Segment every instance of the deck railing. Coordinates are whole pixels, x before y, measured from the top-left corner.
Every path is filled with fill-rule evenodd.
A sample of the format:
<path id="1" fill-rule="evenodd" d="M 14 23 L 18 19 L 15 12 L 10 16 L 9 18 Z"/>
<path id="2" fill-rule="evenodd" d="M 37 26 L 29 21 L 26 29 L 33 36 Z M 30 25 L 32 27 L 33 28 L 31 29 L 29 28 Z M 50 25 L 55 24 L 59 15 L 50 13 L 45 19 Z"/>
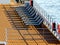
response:
<path id="1" fill-rule="evenodd" d="M 53 15 L 49 15 L 42 7 L 39 6 L 41 5 L 34 0 L 34 4 L 33 5 L 37 12 L 38 13 L 43 17 L 44 21 L 43 23 L 47 26 L 47 27 L 53 34 L 54 35 L 56 36 L 58 40 L 60 40 L 60 36 L 57 31 L 58 30 L 57 27 L 57 23 L 56 26 L 56 31 L 53 31 L 52 29 L 52 25 L 55 21 L 56 22 L 57 17 L 56 19 Z M 59 18 L 59 17 L 58 16 L 58 18 Z M 55 33 L 54 34 L 54 32 L 55 32 Z M 58 36 L 57 37 L 57 35 L 58 35 Z M 59 37 L 59 38 L 58 39 L 58 37 Z"/>

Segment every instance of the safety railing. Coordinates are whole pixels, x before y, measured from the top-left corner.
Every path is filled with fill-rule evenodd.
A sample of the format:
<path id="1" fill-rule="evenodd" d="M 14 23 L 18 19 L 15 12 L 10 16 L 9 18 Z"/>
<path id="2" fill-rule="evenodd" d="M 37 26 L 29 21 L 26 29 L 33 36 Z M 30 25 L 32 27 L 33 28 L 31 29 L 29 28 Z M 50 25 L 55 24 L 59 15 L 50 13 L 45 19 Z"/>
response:
<path id="1" fill-rule="evenodd" d="M 54 34 L 54 31 L 52 31 L 52 23 L 56 22 L 57 17 L 56 19 L 53 15 L 49 15 L 42 7 L 41 8 L 38 2 L 37 4 L 35 0 L 34 2 L 34 7 L 39 14 L 44 18 L 44 22 L 43 22 L 47 27 L 53 34 L 54 35 L 56 36 L 57 37 L 59 37 L 58 40 L 60 40 L 60 38 L 60 36 L 57 36 L 56 35 L 60 35 L 55 33 L 57 33 L 57 30 Z M 60 18 L 59 17 L 59 19 L 60 19 Z M 57 27 L 57 24 L 56 25 Z M 56 27 L 56 29 L 57 29 L 57 28 Z"/>

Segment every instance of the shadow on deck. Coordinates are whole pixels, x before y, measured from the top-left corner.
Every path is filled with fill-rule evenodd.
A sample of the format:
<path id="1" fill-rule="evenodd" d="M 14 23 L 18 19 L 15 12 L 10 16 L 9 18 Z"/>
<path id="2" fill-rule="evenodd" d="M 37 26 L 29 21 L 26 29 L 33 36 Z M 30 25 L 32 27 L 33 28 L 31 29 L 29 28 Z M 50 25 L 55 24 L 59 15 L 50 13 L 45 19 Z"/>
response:
<path id="1" fill-rule="evenodd" d="M 24 24 L 24 23 L 18 15 L 15 10 L 13 10 L 14 8 L 11 8 L 10 6 L 9 10 L 6 10 L 7 14 L 6 16 L 7 16 L 8 20 L 14 29 L 18 30 L 19 33 L 23 38 L 22 40 L 25 40 L 26 44 L 28 45 L 27 43 L 26 40 L 31 40 L 31 39 L 26 39 L 23 36 L 25 35 L 22 36 L 22 35 L 21 33 L 20 30 L 29 30 L 29 27 L 31 31 L 31 28 L 29 26 Z M 42 24 L 40 26 L 34 26 L 39 33 L 39 34 L 36 34 L 36 35 L 41 35 L 43 37 L 41 40 L 44 40 L 45 42 L 49 44 L 60 44 L 60 42 L 56 39 L 48 29 L 46 28 L 46 26 Z M 36 39 L 33 38 L 31 35 L 34 35 L 29 33 L 28 31 L 29 34 L 26 35 L 30 35 L 32 37 L 32 40 L 34 40 L 34 41 L 37 42 L 35 41 Z M 40 40 L 40 39 L 37 39 L 37 40 Z M 5 8 L 8 9 L 8 8 Z M 43 29 L 43 28 L 45 28 Z M 11 10 L 10 9 L 11 9 Z M 10 11 L 9 11 L 10 10 Z M 38 44 L 37 45 L 38 45 Z"/>
<path id="2" fill-rule="evenodd" d="M 46 29 L 48 28 L 43 24 L 40 25 L 42 26 L 35 26 L 35 27 L 37 30 L 43 37 L 46 42 L 50 44 L 60 44 L 60 42 L 55 38 L 57 37 L 53 36 L 53 34 L 48 30 L 50 29 Z M 40 29 L 39 30 L 39 28 L 40 28 Z"/>
<path id="3" fill-rule="evenodd" d="M 8 7 L 4 7 L 7 14 L 6 17 L 7 15 L 8 20 L 14 29 L 21 30 L 28 30 L 29 26 L 24 24 L 24 23 L 21 19 L 17 13 L 14 8 Z"/>

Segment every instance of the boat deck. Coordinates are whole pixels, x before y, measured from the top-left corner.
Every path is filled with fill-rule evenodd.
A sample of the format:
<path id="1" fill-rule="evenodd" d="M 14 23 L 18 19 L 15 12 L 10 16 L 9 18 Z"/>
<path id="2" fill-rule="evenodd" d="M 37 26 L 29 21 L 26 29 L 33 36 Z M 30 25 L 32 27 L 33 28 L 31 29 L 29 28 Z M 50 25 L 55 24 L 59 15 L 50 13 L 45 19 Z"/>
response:
<path id="1" fill-rule="evenodd" d="M 0 41 L 6 41 L 7 43 L 7 45 L 60 45 L 60 43 L 50 32 L 44 25 L 42 25 L 42 29 L 41 26 L 37 26 L 29 25 L 29 26 L 24 24 L 24 23 L 18 15 L 15 10 L 15 4 L 14 6 L 10 5 L 0 5 L 0 15 L 1 13 L 0 18 Z M 44 29 L 43 30 L 43 28 L 44 28 Z"/>

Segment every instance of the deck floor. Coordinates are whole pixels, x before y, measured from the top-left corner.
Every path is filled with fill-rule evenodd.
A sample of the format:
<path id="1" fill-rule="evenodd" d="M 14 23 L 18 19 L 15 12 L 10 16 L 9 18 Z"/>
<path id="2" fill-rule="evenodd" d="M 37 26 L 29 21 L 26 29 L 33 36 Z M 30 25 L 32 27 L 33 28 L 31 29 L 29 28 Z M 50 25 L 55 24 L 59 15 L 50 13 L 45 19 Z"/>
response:
<path id="1" fill-rule="evenodd" d="M 57 41 L 57 39 L 48 30 L 48 29 L 43 29 L 42 31 L 41 29 L 37 29 L 37 28 L 40 28 L 40 26 L 32 26 L 31 24 L 30 26 L 27 26 L 23 23 L 23 21 L 21 20 L 21 17 L 18 16 L 18 14 L 16 13 L 15 8 L 12 5 L 0 5 L 0 41 L 7 41 L 7 45 L 60 45 L 60 42 Z M 6 34 L 6 33 L 8 33 Z M 21 28 L 22 28 L 22 29 Z M 7 32 L 6 32 L 7 31 Z M 6 38 L 7 37 L 7 38 Z"/>

